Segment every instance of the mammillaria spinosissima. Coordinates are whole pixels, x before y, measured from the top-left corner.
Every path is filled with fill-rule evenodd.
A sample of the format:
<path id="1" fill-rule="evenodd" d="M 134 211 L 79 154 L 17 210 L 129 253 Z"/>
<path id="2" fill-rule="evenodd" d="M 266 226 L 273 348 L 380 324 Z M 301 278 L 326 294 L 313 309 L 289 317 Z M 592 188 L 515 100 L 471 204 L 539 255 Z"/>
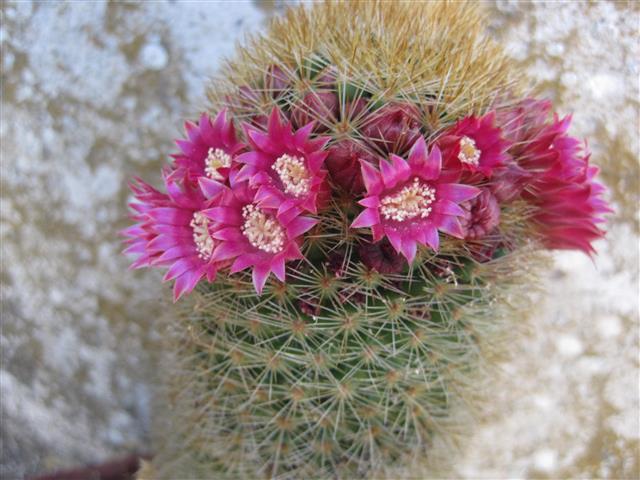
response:
<path id="1" fill-rule="evenodd" d="M 210 86 L 210 111 L 186 126 L 187 136 L 164 175 L 165 194 L 138 180 L 132 184 L 135 225 L 125 231 L 135 267 L 166 266 L 176 300 L 189 292 L 167 337 L 172 353 L 166 376 L 169 412 L 154 461 L 157 476 L 169 478 L 308 478 L 401 477 L 411 465 L 433 463 L 464 431 L 464 414 L 483 392 L 492 358 L 504 349 L 527 298 L 525 293 L 544 264 L 545 248 L 577 248 L 591 255 L 607 206 L 581 143 L 567 134 L 570 118 L 551 117 L 550 102 L 519 98 L 518 73 L 495 44 L 483 36 L 483 22 L 472 3 L 331 2 L 293 9 L 273 22 L 267 35 L 250 41 Z"/>

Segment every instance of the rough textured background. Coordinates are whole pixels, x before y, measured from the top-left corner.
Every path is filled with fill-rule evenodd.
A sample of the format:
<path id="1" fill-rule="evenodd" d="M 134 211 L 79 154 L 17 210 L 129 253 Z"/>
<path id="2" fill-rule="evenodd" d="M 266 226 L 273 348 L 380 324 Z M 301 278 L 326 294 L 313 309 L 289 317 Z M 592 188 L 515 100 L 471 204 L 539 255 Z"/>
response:
<path id="1" fill-rule="evenodd" d="M 2 308 L 0 389 L 1 441 L 0 478 L 20 478 L 26 474 L 106 459 L 118 453 L 148 450 L 150 386 L 153 380 L 157 338 L 153 323 L 163 311 L 162 298 L 168 296 L 155 272 L 129 272 L 115 232 L 126 224 L 127 178 L 134 173 L 158 180 L 158 168 L 172 150 L 171 139 L 180 134 L 181 119 L 195 115 L 202 101 L 204 82 L 244 32 L 259 29 L 274 11 L 272 2 L 161 2 L 130 4 L 95 1 L 84 3 L 1 2 L 0 7 L 0 43 L 2 64 L 0 218 Z M 501 39 L 563 113 L 574 112 L 573 133 L 589 138 L 595 161 L 601 165 L 617 208 L 607 241 L 598 244 L 599 255 L 593 262 L 580 254 L 560 253 L 548 280 L 550 289 L 517 358 L 505 365 L 490 416 L 478 426 L 470 446 L 458 461 L 458 475 L 469 478 L 560 477 L 636 478 L 640 476 L 639 441 L 638 223 L 639 177 L 638 153 L 640 48 L 638 8 L 631 3 L 562 3 L 489 2 L 489 30 Z"/>

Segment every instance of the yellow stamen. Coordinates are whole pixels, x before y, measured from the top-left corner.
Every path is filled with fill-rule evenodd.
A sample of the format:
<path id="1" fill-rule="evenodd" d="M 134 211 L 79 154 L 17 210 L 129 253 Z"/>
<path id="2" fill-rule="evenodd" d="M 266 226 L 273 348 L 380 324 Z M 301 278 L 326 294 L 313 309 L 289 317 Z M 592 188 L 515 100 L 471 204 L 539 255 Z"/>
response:
<path id="1" fill-rule="evenodd" d="M 282 182 L 286 192 L 297 197 L 308 194 L 310 190 L 311 182 L 311 176 L 309 171 L 306 167 L 302 158 L 292 156 L 285 154 L 278 158 L 272 167 L 278 174 Z"/>
<path id="2" fill-rule="evenodd" d="M 435 189 L 421 183 L 418 178 L 414 178 L 412 184 L 405 187 L 395 194 L 384 197 L 381 201 L 381 206 L 380 211 L 386 220 L 394 220 L 399 222 L 417 217 L 424 218 L 428 217 L 432 210 L 431 205 L 435 200 Z"/>
<path id="3" fill-rule="evenodd" d="M 283 250 L 285 238 L 285 234 L 284 230 L 278 221 L 274 218 L 269 216 L 253 205 L 246 205 L 242 211 L 242 215 L 245 221 L 241 228 L 242 232 L 248 239 L 251 245 L 263 251 L 270 253 L 277 253 Z"/>

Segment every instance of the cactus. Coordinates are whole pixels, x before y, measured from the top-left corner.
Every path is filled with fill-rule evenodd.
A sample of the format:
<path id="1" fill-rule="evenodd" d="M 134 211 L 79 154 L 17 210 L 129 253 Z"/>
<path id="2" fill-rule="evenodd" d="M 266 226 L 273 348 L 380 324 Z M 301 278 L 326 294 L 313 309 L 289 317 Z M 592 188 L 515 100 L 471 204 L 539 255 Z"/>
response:
<path id="1" fill-rule="evenodd" d="M 208 91 L 213 122 L 204 114 L 198 124 L 186 124 L 188 140 L 177 142 L 181 150 L 165 175 L 168 196 L 141 182 L 133 184 L 137 225 L 126 231 L 131 252 L 141 254 L 134 266 L 172 265 L 165 279 L 175 279 L 175 297 L 194 290 L 178 304 L 179 315 L 166 334 L 170 359 L 165 366 L 168 411 L 160 423 L 154 469 L 160 478 L 398 478 L 420 468 L 434 473 L 463 439 L 495 373 L 493 360 L 507 352 L 546 257 L 541 247 L 591 249 L 590 242 L 603 235 L 596 225 L 607 210 L 586 155 L 566 132 L 568 121 L 548 118 L 549 104 L 523 99 L 518 74 L 497 45 L 484 36 L 484 22 L 475 4 L 459 2 L 331 2 L 293 9 L 273 21 L 267 35 L 251 39 L 213 81 Z M 239 252 L 238 238 L 261 250 L 261 256 Z M 580 166 L 559 175 L 553 162 Z M 181 242 L 195 240 L 186 254 Z M 406 168 L 417 176 L 406 183 Z M 421 229 L 403 227 L 415 220 Z"/>

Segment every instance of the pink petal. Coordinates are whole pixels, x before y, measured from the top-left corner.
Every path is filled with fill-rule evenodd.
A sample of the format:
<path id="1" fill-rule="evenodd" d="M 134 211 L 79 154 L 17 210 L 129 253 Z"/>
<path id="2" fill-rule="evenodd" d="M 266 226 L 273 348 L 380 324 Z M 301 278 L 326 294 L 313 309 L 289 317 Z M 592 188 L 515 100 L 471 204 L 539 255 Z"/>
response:
<path id="1" fill-rule="evenodd" d="M 277 217 L 281 224 L 286 225 L 292 221 L 296 217 L 301 213 L 301 209 L 297 206 L 295 201 L 288 200 L 282 203 L 282 204 L 278 210 Z"/>
<path id="2" fill-rule="evenodd" d="M 392 164 L 395 171 L 396 182 L 403 182 L 409 179 L 411 175 L 411 168 L 408 162 L 402 158 L 396 155 L 391 154 L 391 158 Z"/>
<path id="3" fill-rule="evenodd" d="M 473 198 L 480 194 L 481 190 L 473 186 L 458 184 L 439 184 L 437 187 L 437 197 L 447 199 L 454 202 L 459 203 Z"/>
<path id="4" fill-rule="evenodd" d="M 323 163 L 328 155 L 328 151 L 319 151 L 311 154 L 307 156 L 307 163 L 309 168 L 312 172 L 316 172 L 322 167 Z"/>
<path id="5" fill-rule="evenodd" d="M 382 190 L 383 185 L 382 183 L 382 179 L 379 172 L 369 163 L 365 161 L 360 161 L 361 167 L 363 180 L 368 193 L 371 194 L 379 194 Z"/>
<path id="6" fill-rule="evenodd" d="M 237 156 L 235 160 L 238 162 L 255 166 L 263 166 L 268 162 L 269 158 L 260 152 L 254 151 L 243 153 Z"/>
<path id="7" fill-rule="evenodd" d="M 465 215 L 465 211 L 457 204 L 446 199 L 441 199 L 435 203 L 433 207 L 433 211 L 445 215 L 461 216 Z"/>
<path id="8" fill-rule="evenodd" d="M 211 237 L 219 240 L 226 241 L 236 241 L 241 240 L 243 236 L 241 231 L 235 226 L 233 227 L 229 227 L 216 230 L 211 233 Z"/>
<path id="9" fill-rule="evenodd" d="M 254 265 L 256 260 L 255 256 L 246 254 L 245 255 L 241 255 L 236 258 L 230 268 L 230 273 L 236 273 Z"/>
<path id="10" fill-rule="evenodd" d="M 184 274 L 176 279 L 174 286 L 174 302 L 176 302 L 183 294 L 188 293 L 193 290 L 195 286 L 204 274 L 204 268 L 194 272 L 189 272 Z"/>
<path id="11" fill-rule="evenodd" d="M 415 240 L 409 237 L 405 237 L 402 239 L 401 252 L 405 257 L 408 261 L 410 265 L 415 258 L 417 249 L 417 245 Z"/>
<path id="12" fill-rule="evenodd" d="M 220 206 L 219 207 L 215 207 L 201 211 L 205 216 L 217 222 L 226 224 L 231 225 L 240 225 L 243 221 L 241 213 L 237 210 L 230 207 Z"/>
<path id="13" fill-rule="evenodd" d="M 237 256 L 245 251 L 245 245 L 238 242 L 224 242 L 215 249 L 211 257 L 211 260 L 216 261 L 222 261 L 227 260 L 233 258 Z"/>
<path id="14" fill-rule="evenodd" d="M 163 282 L 169 281 L 182 275 L 186 272 L 197 267 L 198 263 L 198 257 L 194 255 L 192 257 L 179 260 L 172 265 L 166 273 L 163 278 Z"/>
<path id="15" fill-rule="evenodd" d="M 313 121 L 298 129 L 294 135 L 294 140 L 297 145 L 303 145 L 308 139 L 315 126 L 315 122 Z"/>
<path id="16" fill-rule="evenodd" d="M 365 207 L 371 208 L 375 208 L 379 207 L 380 203 L 379 197 L 377 196 L 368 196 L 370 197 L 366 197 L 358 202 L 361 205 Z"/>
<path id="17" fill-rule="evenodd" d="M 380 169 L 382 180 L 384 184 L 385 188 L 389 189 L 394 187 L 398 183 L 399 179 L 396 171 L 390 163 L 384 160 L 380 160 Z"/>
<path id="18" fill-rule="evenodd" d="M 438 229 L 443 232 L 460 239 L 464 238 L 464 233 L 458 220 L 456 217 L 446 215 L 441 217 L 441 219 L 438 223 Z"/>
<path id="19" fill-rule="evenodd" d="M 264 265 L 255 266 L 252 273 L 252 278 L 255 289 L 260 296 L 262 292 L 267 279 L 269 275 L 270 271 L 269 267 Z"/>
<path id="20" fill-rule="evenodd" d="M 301 217 L 296 218 L 287 225 L 287 236 L 291 239 L 295 238 L 310 230 L 312 227 L 318 223 L 318 220 L 308 217 Z"/>
<path id="21" fill-rule="evenodd" d="M 409 152 L 408 161 L 411 166 L 419 166 L 424 165 L 427 158 L 427 148 L 425 140 L 421 135 L 416 141 Z"/>
<path id="22" fill-rule="evenodd" d="M 433 249 L 433 250 L 438 251 L 439 247 L 439 235 L 437 229 L 433 227 L 428 227 L 425 231 L 425 243 Z"/>
<path id="23" fill-rule="evenodd" d="M 394 249 L 399 253 L 402 253 L 402 236 L 396 230 L 387 228 L 385 231 L 386 235 Z"/>
<path id="24" fill-rule="evenodd" d="M 204 177 L 198 177 L 198 183 L 202 192 L 208 200 L 219 194 L 224 188 L 224 185 L 212 179 Z"/>
<path id="25" fill-rule="evenodd" d="M 368 208 L 361 212 L 351 225 L 351 228 L 360 228 L 369 227 L 376 224 L 380 223 L 379 210 L 375 209 Z"/>
<path id="26" fill-rule="evenodd" d="M 271 266 L 271 270 L 274 274 L 281 282 L 285 282 L 285 261 L 283 257 L 274 260 Z"/>
<path id="27" fill-rule="evenodd" d="M 165 262 L 169 260 L 174 260 L 178 258 L 181 258 L 193 253 L 193 248 L 190 246 L 184 246 L 180 245 L 175 247 L 174 247 L 167 250 L 154 261 L 154 263 L 161 263 Z"/>
<path id="28" fill-rule="evenodd" d="M 425 162 L 423 167 L 420 173 L 423 179 L 428 180 L 434 180 L 438 178 L 440 174 L 442 166 L 442 156 L 440 150 L 437 146 L 434 146 L 431 151 Z"/>
<path id="29" fill-rule="evenodd" d="M 152 209 L 147 214 L 160 222 L 172 225 L 186 225 L 190 223 L 192 217 L 192 213 L 185 210 L 168 207 L 161 207 Z"/>

